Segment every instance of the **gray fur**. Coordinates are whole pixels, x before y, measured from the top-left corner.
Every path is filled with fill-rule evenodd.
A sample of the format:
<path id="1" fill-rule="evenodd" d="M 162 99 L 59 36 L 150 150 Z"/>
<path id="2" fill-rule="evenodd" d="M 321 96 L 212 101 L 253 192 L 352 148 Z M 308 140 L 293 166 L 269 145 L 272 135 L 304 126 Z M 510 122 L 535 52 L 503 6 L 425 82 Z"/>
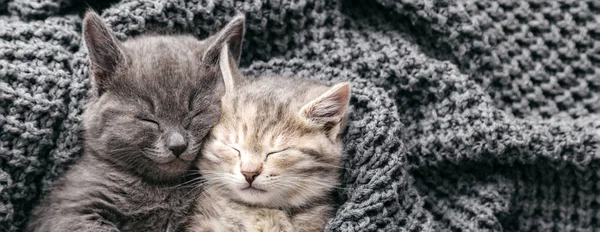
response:
<path id="1" fill-rule="evenodd" d="M 200 41 L 190 36 L 143 36 L 119 43 L 97 14 L 89 12 L 83 22 L 83 36 L 88 47 L 92 80 L 92 88 L 83 119 L 85 131 L 85 155 L 59 182 L 32 216 L 28 227 L 29 231 L 178 231 L 193 202 L 193 198 L 187 197 L 195 195 L 196 190 L 185 182 L 192 178 L 193 164 L 207 134 L 217 122 L 221 114 L 220 98 L 224 93 L 223 81 L 217 65 L 205 63 L 202 59 L 214 44 L 210 41 L 221 41 L 210 38 L 205 41 Z M 226 26 L 221 35 L 239 28 Z"/>

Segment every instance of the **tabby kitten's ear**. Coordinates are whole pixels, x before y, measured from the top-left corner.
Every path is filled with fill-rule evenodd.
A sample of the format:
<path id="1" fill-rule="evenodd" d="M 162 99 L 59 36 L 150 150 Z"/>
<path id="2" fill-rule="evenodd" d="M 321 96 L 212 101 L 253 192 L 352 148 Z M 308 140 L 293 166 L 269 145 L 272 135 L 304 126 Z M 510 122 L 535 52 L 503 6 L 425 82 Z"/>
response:
<path id="1" fill-rule="evenodd" d="M 336 136 L 340 133 L 340 129 L 346 116 L 350 97 L 350 84 L 347 82 L 342 82 L 333 86 L 326 92 L 302 107 L 299 112 L 300 116 L 311 124 L 321 126 L 327 130 L 330 134 L 330 136 Z"/>
<path id="2" fill-rule="evenodd" d="M 90 71 L 92 79 L 92 86 L 98 95 L 102 94 L 111 80 L 119 66 L 125 63 L 126 56 L 125 55 L 118 40 L 114 37 L 110 29 L 103 23 L 101 18 L 97 14 L 92 11 L 87 12 L 83 21 L 83 37 L 88 50 L 90 65 Z"/>

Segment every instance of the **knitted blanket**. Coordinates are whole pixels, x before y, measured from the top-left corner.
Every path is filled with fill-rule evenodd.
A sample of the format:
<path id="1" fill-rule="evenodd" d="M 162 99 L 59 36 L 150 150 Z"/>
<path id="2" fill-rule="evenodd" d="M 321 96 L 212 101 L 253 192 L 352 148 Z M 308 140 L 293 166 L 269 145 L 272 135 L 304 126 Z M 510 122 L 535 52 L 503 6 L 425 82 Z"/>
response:
<path id="1" fill-rule="evenodd" d="M 238 9 L 246 13 L 247 27 L 241 66 L 247 76 L 270 74 L 336 81 L 349 79 L 353 85 L 351 103 L 354 109 L 345 137 L 346 151 L 337 212 L 327 225 L 328 231 L 600 231 L 600 61 L 600 1 L 596 0 L 363 0 L 257 0 L 238 2 L 227 0 L 122 0 L 102 10 L 102 17 L 121 39 L 156 30 L 168 33 L 191 33 L 202 39 L 222 27 Z M 87 56 L 80 37 L 81 16 L 88 6 L 77 0 L 0 0 L 0 231 L 21 231 L 26 222 L 28 214 L 55 182 L 82 154 L 81 116 L 88 86 Z"/>

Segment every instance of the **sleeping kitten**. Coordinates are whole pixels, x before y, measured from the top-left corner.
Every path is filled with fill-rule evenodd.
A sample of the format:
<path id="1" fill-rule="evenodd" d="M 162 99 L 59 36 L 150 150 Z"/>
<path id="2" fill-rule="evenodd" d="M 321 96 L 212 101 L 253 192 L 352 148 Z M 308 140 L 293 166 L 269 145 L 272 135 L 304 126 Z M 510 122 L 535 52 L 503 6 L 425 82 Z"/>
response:
<path id="1" fill-rule="evenodd" d="M 207 133 L 218 122 L 221 113 L 220 100 L 225 91 L 223 79 L 218 64 L 221 47 L 225 44 L 232 48 L 232 62 L 238 62 L 244 30 L 244 16 L 238 15 L 217 34 L 203 41 L 198 40 L 191 36 L 144 36 L 121 43 L 112 34 L 96 13 L 88 12 L 83 21 L 83 36 L 89 53 L 92 88 L 83 118 L 85 133 L 85 154 L 57 184 L 41 205 L 32 215 L 27 230 L 61 232 L 86 231 L 176 231 L 184 229 L 183 223 L 189 214 L 194 201 L 187 197 L 193 187 L 185 188 L 185 182 L 191 179 L 189 175 Z"/>
<path id="2" fill-rule="evenodd" d="M 204 179 L 204 192 L 197 200 L 195 213 L 187 230 L 196 232 L 213 231 L 279 231 L 322 231 L 333 212 L 332 201 L 329 196 L 338 182 L 338 169 L 340 165 L 342 153 L 342 144 L 340 138 L 342 132 L 350 95 L 350 85 L 346 83 L 339 83 L 330 87 L 309 80 L 275 78 L 265 77 L 243 83 L 233 83 L 241 78 L 234 65 L 228 65 L 221 62 L 226 84 L 226 93 L 222 100 L 222 113 L 221 120 L 211 131 L 198 162 L 199 171 Z M 222 53 L 221 61 L 228 54 L 226 45 Z M 235 69 L 227 71 L 227 67 Z"/>

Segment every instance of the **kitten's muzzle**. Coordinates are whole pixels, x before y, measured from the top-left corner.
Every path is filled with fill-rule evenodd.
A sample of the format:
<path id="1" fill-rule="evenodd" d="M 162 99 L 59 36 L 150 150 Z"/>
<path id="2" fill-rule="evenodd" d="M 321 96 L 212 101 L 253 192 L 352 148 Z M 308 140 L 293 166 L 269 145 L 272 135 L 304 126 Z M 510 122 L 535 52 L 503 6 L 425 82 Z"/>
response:
<path id="1" fill-rule="evenodd" d="M 251 185 L 252 183 L 260 173 L 259 171 L 249 172 L 242 171 L 241 173 L 242 173 L 248 183 Z"/>
<path id="2" fill-rule="evenodd" d="M 188 144 L 187 140 L 181 133 L 177 132 L 170 132 L 168 136 L 165 143 L 166 147 L 170 150 L 175 157 L 179 157 L 182 153 L 184 153 L 188 146 Z"/>

